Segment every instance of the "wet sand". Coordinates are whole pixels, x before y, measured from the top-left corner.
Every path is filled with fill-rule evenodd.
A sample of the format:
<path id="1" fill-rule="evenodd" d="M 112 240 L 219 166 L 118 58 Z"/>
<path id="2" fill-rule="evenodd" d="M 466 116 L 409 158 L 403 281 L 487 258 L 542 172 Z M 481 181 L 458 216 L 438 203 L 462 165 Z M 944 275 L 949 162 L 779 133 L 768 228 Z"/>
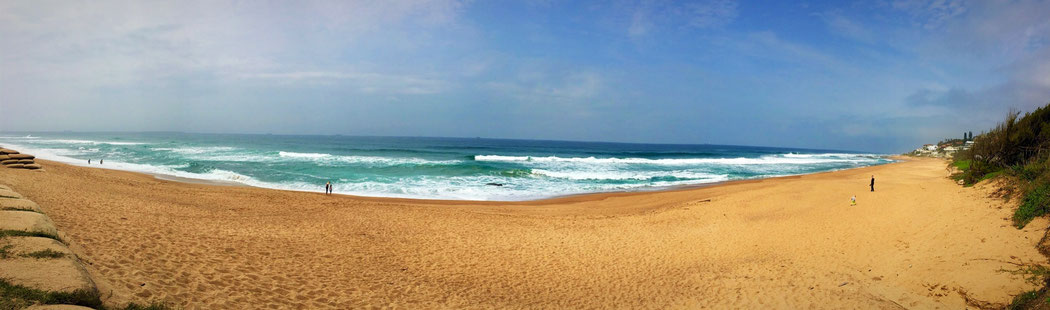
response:
<path id="1" fill-rule="evenodd" d="M 164 302 L 190 309 L 295 308 L 345 309 L 367 307 L 424 308 L 940 308 L 952 309 L 1008 303 L 1012 295 L 1037 287 L 1001 269 L 1016 269 L 1019 263 L 1047 263 L 1034 247 L 1049 224 L 1040 218 L 1021 231 L 1009 226 L 1010 206 L 992 197 L 990 185 L 962 188 L 947 178 L 943 160 L 923 159 L 866 168 L 660 192 L 594 194 L 528 202 L 471 202 L 370 198 L 167 181 L 143 174 L 73 166 L 41 160 L 46 172 L 0 169 L 0 181 L 41 205 L 86 263 L 110 304 Z M 870 175 L 875 174 L 877 192 L 867 191 Z M 857 195 L 858 206 L 849 206 L 851 195 Z"/>

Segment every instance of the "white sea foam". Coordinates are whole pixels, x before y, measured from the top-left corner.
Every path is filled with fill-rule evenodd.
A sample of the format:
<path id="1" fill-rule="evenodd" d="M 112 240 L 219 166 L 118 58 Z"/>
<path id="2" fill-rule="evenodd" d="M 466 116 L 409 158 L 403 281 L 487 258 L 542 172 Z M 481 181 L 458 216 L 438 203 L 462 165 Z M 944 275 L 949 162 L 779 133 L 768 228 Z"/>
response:
<path id="1" fill-rule="evenodd" d="M 307 158 L 314 159 L 328 157 L 334 157 L 330 154 L 318 153 L 304 153 L 290 152 L 280 151 L 279 154 L 280 157 L 301 158 Z"/>
<path id="2" fill-rule="evenodd" d="M 97 164 L 88 165 L 86 161 L 59 154 L 69 150 L 63 149 L 33 148 L 27 146 L 4 143 L 9 147 L 17 149 L 25 153 L 34 154 L 37 158 L 81 166 L 148 173 L 203 180 L 228 181 L 243 183 L 249 185 L 264 187 L 273 187 L 272 184 L 268 184 L 259 182 L 248 176 L 229 171 L 214 169 L 205 173 L 195 173 L 176 170 L 178 168 L 185 168 L 189 164 L 177 165 L 151 165 L 123 162 L 110 160 L 101 165 Z"/>
<path id="3" fill-rule="evenodd" d="M 146 143 L 135 142 L 113 141 L 97 141 L 89 140 L 67 139 L 38 139 L 38 137 L 34 137 L 30 138 L 24 137 L 20 139 L 35 139 L 30 143 L 37 144 L 91 144 L 95 145 L 99 144 L 120 145 L 142 145 Z"/>
<path id="4" fill-rule="evenodd" d="M 425 164 L 440 165 L 446 165 L 462 163 L 460 160 L 432 160 L 410 157 L 391 157 L 369 156 L 345 155 L 334 155 L 322 153 L 303 153 L 280 151 L 279 156 L 283 158 L 315 161 L 323 163 L 336 164 L 363 164 L 375 166 L 389 166 L 407 164 L 421 165 Z"/>
<path id="5" fill-rule="evenodd" d="M 854 158 L 875 159 L 880 158 L 880 155 L 874 154 L 860 154 L 838 153 L 807 154 L 802 154 L 788 153 L 786 154 L 782 154 L 781 156 L 789 158 Z"/>
<path id="6" fill-rule="evenodd" d="M 697 181 L 665 181 L 646 184 L 623 184 L 567 183 L 539 178 L 530 178 L 510 180 L 492 177 L 472 176 L 468 177 L 434 178 L 422 178 L 407 180 L 400 184 L 369 182 L 335 183 L 335 192 L 352 195 L 409 198 L 468 200 L 490 200 L 515 201 L 547 198 L 559 196 L 601 192 L 643 190 L 654 190 L 674 186 L 717 182 L 721 180 Z M 489 182 L 500 183 L 504 186 L 485 186 Z M 316 191 L 317 185 L 308 185 L 307 189 Z"/>
<path id="7" fill-rule="evenodd" d="M 695 181 L 708 181 L 713 182 L 724 181 L 728 179 L 728 175 L 722 174 L 714 174 L 684 170 L 668 171 L 622 171 L 618 170 L 596 171 L 556 171 L 541 169 L 531 169 L 532 173 L 536 175 L 573 180 L 651 180 L 655 178 L 670 177 Z"/>
<path id="8" fill-rule="evenodd" d="M 152 148 L 152 150 L 157 151 L 167 151 L 182 154 L 202 154 L 220 152 L 225 152 L 237 150 L 237 148 L 225 146 L 208 146 L 204 147 L 180 147 L 164 148 L 166 147 L 158 148 Z"/>
<path id="9" fill-rule="evenodd" d="M 335 183 L 335 192 L 363 196 L 471 200 L 526 200 L 596 192 L 649 190 L 672 186 L 717 182 L 746 177 L 764 177 L 799 174 L 888 162 L 876 155 L 839 153 L 807 154 L 789 153 L 748 158 L 692 158 L 670 159 L 574 157 L 544 156 L 540 157 L 489 155 L 478 155 L 473 158 L 484 166 L 517 169 L 523 166 L 532 171 L 531 176 L 494 174 L 461 176 L 437 175 L 387 176 L 381 175 L 355 176 L 343 175 L 344 179 Z M 323 183 L 301 180 L 324 180 L 325 176 L 307 174 L 303 170 L 282 173 L 296 175 L 282 182 L 268 182 L 234 171 L 215 169 L 200 173 L 181 171 L 192 166 L 191 162 L 207 161 L 285 163 L 289 167 L 306 166 L 367 168 L 419 164 L 453 165 L 469 163 L 463 160 L 439 160 L 405 157 L 363 156 L 269 150 L 264 151 L 220 146 L 157 147 L 150 149 L 164 154 L 165 162 L 176 162 L 171 165 L 149 165 L 123 162 L 119 159 L 137 161 L 139 149 L 106 160 L 106 165 L 93 164 L 88 167 L 126 170 L 194 179 L 234 182 L 257 187 L 316 192 L 323 192 Z M 83 140 L 53 140 L 35 141 L 17 137 L 5 139 L 0 137 L 4 141 L 13 141 L 20 145 L 2 144 L 47 159 L 86 167 L 86 160 L 72 157 L 96 156 L 100 148 L 114 155 L 113 150 L 98 146 L 103 142 Z M 500 183 L 504 186 L 487 186 L 486 183 Z M 217 165 L 229 167 L 253 165 Z"/>
<path id="10" fill-rule="evenodd" d="M 595 164 L 631 164 L 662 165 L 669 166 L 715 164 L 730 165 L 754 165 L 813 164 L 843 162 L 856 162 L 875 161 L 876 159 L 858 156 L 826 157 L 796 157 L 766 156 L 755 158 L 740 157 L 736 158 L 697 158 L 663 159 L 631 158 L 607 158 L 585 157 L 564 157 L 550 156 L 542 157 L 520 156 L 485 155 L 474 155 L 475 161 L 538 163 L 572 163 Z"/>

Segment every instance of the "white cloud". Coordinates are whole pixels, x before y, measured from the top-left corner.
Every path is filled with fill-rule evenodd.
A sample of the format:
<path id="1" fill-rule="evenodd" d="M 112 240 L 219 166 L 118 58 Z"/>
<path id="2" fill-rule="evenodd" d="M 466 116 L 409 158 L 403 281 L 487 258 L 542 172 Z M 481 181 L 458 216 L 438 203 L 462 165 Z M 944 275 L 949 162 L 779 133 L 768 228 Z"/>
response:
<path id="1" fill-rule="evenodd" d="M 398 75 L 371 73 L 349 72 L 314 71 L 298 71 L 294 72 L 271 72 L 239 74 L 235 78 L 276 81 L 278 83 L 321 83 L 325 84 L 338 83 L 350 86 L 364 93 L 420 94 L 434 94 L 443 92 L 449 89 L 450 83 L 442 80 L 408 75 Z"/>
<path id="2" fill-rule="evenodd" d="M 892 3 L 893 7 L 908 13 L 914 18 L 916 23 L 928 29 L 937 28 L 942 26 L 950 19 L 963 14 L 967 11 L 967 7 L 963 0 L 897 0 Z"/>
<path id="3" fill-rule="evenodd" d="M 832 32 L 845 37 L 862 42 L 869 43 L 874 43 L 874 36 L 868 28 L 856 21 L 847 17 L 839 12 L 828 12 L 820 15 L 824 20 L 828 27 Z"/>
<path id="4" fill-rule="evenodd" d="M 648 34 L 652 25 L 648 19 L 648 15 L 642 11 L 638 11 L 633 14 L 631 23 L 628 29 L 628 36 L 632 38 L 637 38 Z"/>
<path id="5" fill-rule="evenodd" d="M 394 1 L 309 1 L 290 3 L 215 1 L 146 2 L 140 1 L 48 2 L 0 2 L 0 50 L 0 67 L 6 74 L 0 76 L 0 81 L 16 76 L 20 79 L 60 82 L 64 85 L 89 87 L 122 85 L 175 78 L 216 76 L 220 77 L 280 70 L 303 71 L 326 62 L 341 63 L 340 55 L 350 47 L 398 44 L 394 37 L 403 40 L 407 37 L 390 33 L 424 33 L 454 26 L 463 4 L 453 0 L 399 0 Z M 417 48 L 424 43 L 415 40 L 404 47 Z M 421 91 L 433 90 L 424 86 Z"/>
<path id="6" fill-rule="evenodd" d="M 682 3 L 671 1 L 640 1 L 628 6 L 630 16 L 627 28 L 628 37 L 635 39 L 645 36 L 658 28 L 685 29 L 708 29 L 722 27 L 730 23 L 738 17 L 737 2 L 733 0 L 705 0 L 686 3 Z"/>
<path id="7" fill-rule="evenodd" d="M 729 23 L 737 17 L 737 2 L 730 0 L 710 0 L 685 4 L 679 13 L 686 17 L 690 26 L 698 28 L 720 27 Z"/>

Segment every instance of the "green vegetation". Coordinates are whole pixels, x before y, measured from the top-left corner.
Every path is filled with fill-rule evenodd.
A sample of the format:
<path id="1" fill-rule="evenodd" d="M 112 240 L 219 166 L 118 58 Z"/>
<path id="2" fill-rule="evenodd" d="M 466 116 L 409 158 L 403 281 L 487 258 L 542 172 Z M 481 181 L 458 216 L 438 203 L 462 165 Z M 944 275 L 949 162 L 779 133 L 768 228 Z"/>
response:
<path id="1" fill-rule="evenodd" d="M 30 232 L 15 230 L 0 230 L 0 238 L 11 236 L 15 237 L 19 236 L 23 236 L 40 237 L 49 238 L 57 240 L 61 242 L 61 240 L 56 236 L 50 234 L 38 232 Z"/>
<path id="2" fill-rule="evenodd" d="M 12 284 L 0 278 L 0 310 L 15 309 L 23 309 L 30 306 L 42 304 L 67 304 L 83 306 L 104 310 L 109 308 L 104 306 L 101 301 L 99 294 L 86 291 L 76 291 L 71 293 L 46 291 L 30 288 L 20 285 Z M 148 305 L 142 305 L 131 303 L 123 307 L 113 309 L 130 310 L 167 310 L 173 308 L 165 304 L 157 303 L 152 303 Z"/>
<path id="3" fill-rule="evenodd" d="M 26 257 L 41 259 L 49 259 L 60 258 L 64 256 L 65 254 L 61 252 L 50 250 L 52 249 L 47 249 L 43 250 L 24 254 L 21 256 Z"/>
<path id="4" fill-rule="evenodd" d="M 1050 213 L 1050 104 L 1023 115 L 1010 111 L 1005 120 L 989 131 L 975 137 L 969 134 L 963 135 L 974 142 L 969 150 L 956 152 L 952 165 L 962 171 L 952 177 L 966 185 L 971 185 L 985 180 L 1002 177 L 1004 187 L 999 191 L 1007 199 L 1015 193 L 1020 196 L 1020 203 L 1012 217 L 1013 225 L 1019 229 L 1023 228 L 1035 218 Z M 1024 275 L 1026 280 L 1043 287 L 1038 290 L 1026 292 L 1016 296 L 1008 309 L 1050 309 L 1050 281 L 1050 268 L 1039 265 L 1023 266 L 1015 271 L 1006 271 L 1018 275 Z M 1044 237 L 1040 247 L 1048 240 Z"/>
<path id="5" fill-rule="evenodd" d="M 1046 214 L 1048 210 L 1048 205 L 1050 205 L 1050 183 L 1044 183 L 1032 190 L 1024 196 L 1022 202 L 1016 211 L 1013 217 L 1013 222 L 1018 228 L 1022 228 L 1026 225 L 1033 219 L 1038 216 Z"/>
<path id="6" fill-rule="evenodd" d="M 131 303 L 124 307 L 119 309 L 126 310 L 165 310 L 172 308 L 164 304 L 158 303 L 152 303 L 146 306 Z"/>
<path id="7" fill-rule="evenodd" d="M 0 279 L 0 309 L 21 309 L 36 304 L 68 304 L 77 305 L 95 308 L 101 308 L 102 304 L 98 293 L 85 291 L 63 292 L 55 292 L 38 290 L 19 285 L 12 284 L 4 280 Z"/>
<path id="8" fill-rule="evenodd" d="M 56 251 L 48 249 L 38 251 L 19 255 L 17 256 L 25 257 L 41 259 L 47 259 L 60 258 L 65 256 L 65 254 L 61 252 Z M 0 248 L 0 259 L 6 259 L 14 256 L 9 250 L 15 246 L 12 245 L 6 245 Z"/>
<path id="9" fill-rule="evenodd" d="M 974 137 L 974 143 L 970 150 L 957 152 L 952 164 L 962 171 L 953 177 L 967 185 L 1002 176 L 1008 176 L 1010 180 L 1011 192 L 1015 191 L 1021 195 L 1022 201 L 1013 218 L 1014 225 L 1021 229 L 1036 217 L 1050 213 L 1050 104 L 1026 114 L 1022 118 L 1018 112 L 1010 112 L 1005 120 L 989 131 Z"/>
<path id="10" fill-rule="evenodd" d="M 1032 308 L 1031 304 L 1039 298 L 1040 294 L 1040 290 L 1035 290 L 1018 294 L 1020 295 L 1015 296 L 1011 304 L 1007 309 L 1014 310 L 1028 309 Z"/>
<path id="11" fill-rule="evenodd" d="M 1010 309 L 1046 309 L 1050 306 L 1046 287 L 1047 281 L 1050 277 L 1050 269 L 1040 265 L 1019 265 L 1017 270 L 1010 270 L 1002 269 L 999 271 L 1023 276 L 1028 283 L 1045 286 L 1037 290 L 1028 291 L 1015 296 L 1011 303 L 1007 308 Z"/>

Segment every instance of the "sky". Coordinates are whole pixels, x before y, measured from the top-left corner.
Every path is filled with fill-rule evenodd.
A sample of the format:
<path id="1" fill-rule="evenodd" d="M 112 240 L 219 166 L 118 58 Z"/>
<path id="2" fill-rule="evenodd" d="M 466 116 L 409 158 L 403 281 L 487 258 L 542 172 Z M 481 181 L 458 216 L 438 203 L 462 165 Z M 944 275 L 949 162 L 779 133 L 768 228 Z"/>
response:
<path id="1" fill-rule="evenodd" d="M 730 1 L 465 1 L 439 0 L 314 1 L 0 1 L 0 131 L 182 131 L 187 132 L 470 137 L 794 147 L 900 153 L 972 130 L 976 135 L 1000 122 L 1010 110 L 1025 112 L 1050 103 L 1050 1 Z"/>

